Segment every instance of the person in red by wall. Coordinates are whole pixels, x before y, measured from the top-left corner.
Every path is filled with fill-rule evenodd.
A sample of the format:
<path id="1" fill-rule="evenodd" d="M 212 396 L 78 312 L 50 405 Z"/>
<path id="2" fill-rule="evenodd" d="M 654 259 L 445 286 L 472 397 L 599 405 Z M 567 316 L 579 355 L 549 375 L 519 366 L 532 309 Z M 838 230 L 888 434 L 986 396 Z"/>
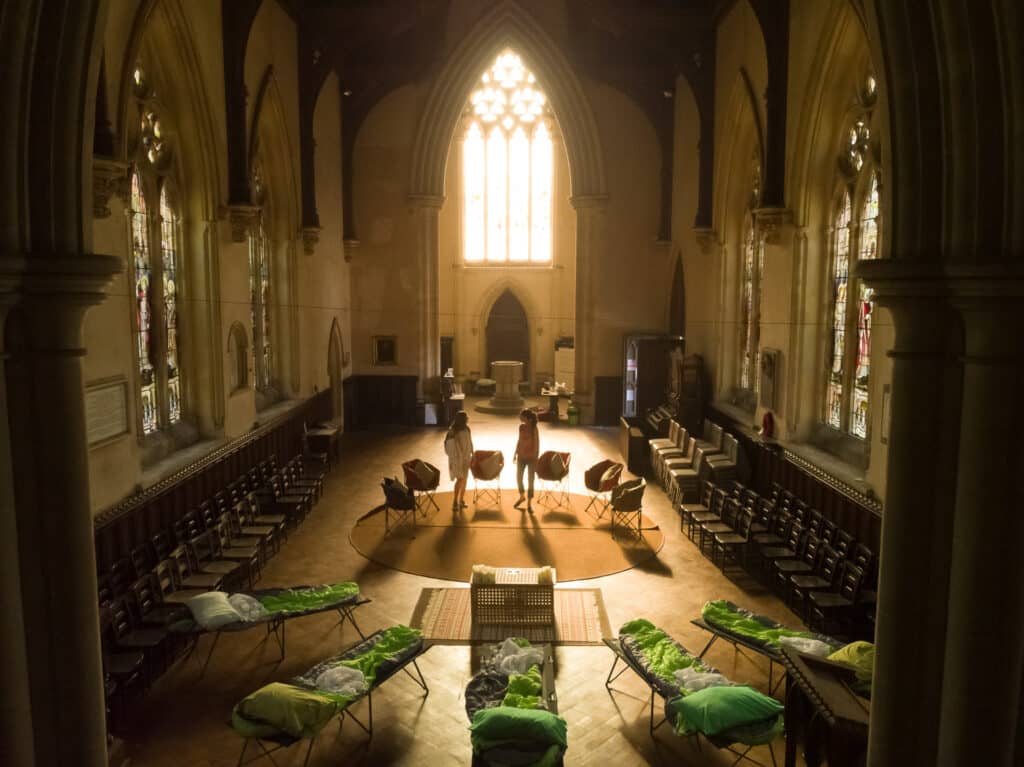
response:
<path id="1" fill-rule="evenodd" d="M 538 418 L 534 411 L 527 409 L 523 409 L 520 414 L 519 435 L 513 459 L 517 465 L 517 484 L 519 492 L 519 497 L 514 506 L 521 509 L 525 500 L 527 506 L 527 511 L 532 514 L 532 498 L 534 494 L 534 484 L 537 460 L 539 455 L 539 441 Z M 528 489 L 524 495 L 524 471 L 528 471 Z"/>

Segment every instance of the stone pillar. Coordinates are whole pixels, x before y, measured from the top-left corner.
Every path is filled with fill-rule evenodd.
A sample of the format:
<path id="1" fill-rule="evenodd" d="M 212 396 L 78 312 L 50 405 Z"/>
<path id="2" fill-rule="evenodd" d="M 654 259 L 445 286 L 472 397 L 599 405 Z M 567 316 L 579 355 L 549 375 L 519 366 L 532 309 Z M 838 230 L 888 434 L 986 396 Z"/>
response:
<path id="1" fill-rule="evenodd" d="M 86 308 L 102 301 L 105 284 L 123 267 L 118 257 L 82 255 L 70 258 L 40 256 L 23 259 L 2 259 L 0 273 L 17 274 L 18 285 L 6 298 L 14 305 L 5 322 L 7 407 L 12 450 L 14 512 L 20 573 L 21 627 L 16 619 L 3 621 L 4 645 L 12 644 L 9 632 L 23 630 L 31 705 L 32 728 L 15 736 L 24 741 L 33 735 L 35 764 L 70 764 L 99 767 L 107 765 L 93 522 L 89 505 L 88 460 L 82 373 L 82 322 Z"/>
<path id="2" fill-rule="evenodd" d="M 18 526 L 15 510 L 11 447 L 7 417 L 0 419 L 0 584 L 0 613 L 4 616 L 0 626 L 0 696 L 0 738 L 4 744 L 5 762 L 28 767 L 36 764 L 33 754 L 33 728 L 29 682 L 28 660 L 22 598 L 20 556 L 18 544 Z M 8 308 L 3 299 L 11 299 L 13 284 L 6 284 L 0 273 L 0 415 L 10 413 L 6 382 L 5 320 Z"/>
<path id="3" fill-rule="evenodd" d="M 410 198 L 414 208 L 417 232 L 417 263 L 420 276 L 418 303 L 418 320 L 419 378 L 416 395 L 421 398 L 436 390 L 435 382 L 439 377 L 439 303 L 438 282 L 439 260 L 439 213 L 444 201 L 443 197 L 431 195 L 415 195 Z"/>
<path id="4" fill-rule="evenodd" d="M 961 393 L 959 364 L 960 330 L 954 313 L 946 300 L 938 268 L 887 262 L 862 262 L 856 271 L 875 291 L 876 304 L 890 308 L 895 328 L 892 381 L 891 418 L 887 471 L 888 477 L 881 540 L 876 635 L 877 644 L 868 761 L 874 767 L 894 767 L 910 764 L 936 764 L 947 624 L 947 605 L 957 469 Z"/>
<path id="5" fill-rule="evenodd" d="M 1024 464 L 1020 441 L 1024 418 L 1015 397 L 1024 387 L 1024 274 L 1001 269 L 1002 278 L 980 281 L 984 297 L 956 299 L 964 322 L 963 399 L 951 569 L 949 583 L 949 610 L 937 765 L 982 764 L 993 767 L 1019 765 L 1014 753 L 1022 701 L 1021 682 L 1024 671 L 1024 583 L 1020 571 L 1020 546 L 1024 536 Z"/>
<path id="6" fill-rule="evenodd" d="M 571 200 L 577 216 L 576 257 L 576 307 L 574 344 L 575 352 L 575 364 L 574 401 L 580 409 L 581 423 L 593 423 L 594 417 L 593 389 L 594 385 L 594 359 L 597 342 L 602 340 L 595 324 L 598 313 L 598 298 L 595 286 L 595 277 L 604 261 L 606 249 L 606 195 L 575 196 Z M 615 339 L 616 348 L 620 348 L 622 339 Z"/>

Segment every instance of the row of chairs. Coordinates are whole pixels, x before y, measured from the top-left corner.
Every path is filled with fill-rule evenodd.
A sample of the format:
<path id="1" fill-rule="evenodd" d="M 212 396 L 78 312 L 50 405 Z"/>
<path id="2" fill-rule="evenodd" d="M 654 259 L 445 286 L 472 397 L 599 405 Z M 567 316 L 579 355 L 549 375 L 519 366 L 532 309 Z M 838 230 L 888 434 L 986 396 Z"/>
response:
<path id="1" fill-rule="evenodd" d="M 269 558 L 279 550 L 289 531 L 302 522 L 322 494 L 325 464 L 297 456 L 279 469 L 275 458 L 268 459 L 140 545 L 98 576 L 98 595 L 108 700 L 118 707 L 113 720 L 127 704 L 128 696 L 148 688 L 174 661 L 184 643 L 168 626 L 187 616 L 186 600 L 208 590 L 252 588 Z"/>
<path id="2" fill-rule="evenodd" d="M 681 529 L 722 570 L 734 566 L 756 574 L 769 583 L 778 594 L 811 627 L 821 632 L 854 635 L 865 633 L 873 611 L 874 597 L 873 584 L 875 557 L 872 550 L 790 493 L 776 486 L 769 497 L 762 498 L 752 489 L 735 482 L 720 486 L 706 480 L 702 485 L 699 502 L 678 504 Z"/>
<path id="3" fill-rule="evenodd" d="M 700 481 L 711 480 L 720 484 L 736 480 L 739 455 L 739 444 L 735 437 L 724 432 L 721 426 L 709 420 L 704 421 L 703 433 L 701 437 L 693 435 L 675 419 L 670 419 L 668 436 L 649 440 L 651 470 L 655 479 L 663 487 L 673 504 L 695 501 L 699 493 Z"/>

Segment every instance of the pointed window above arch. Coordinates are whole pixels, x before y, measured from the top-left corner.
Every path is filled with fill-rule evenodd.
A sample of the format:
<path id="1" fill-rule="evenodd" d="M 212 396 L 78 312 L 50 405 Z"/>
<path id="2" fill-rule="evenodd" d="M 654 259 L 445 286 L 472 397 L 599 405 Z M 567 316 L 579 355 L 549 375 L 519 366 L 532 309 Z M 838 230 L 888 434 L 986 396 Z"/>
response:
<path id="1" fill-rule="evenodd" d="M 501 266 L 508 265 L 548 264 L 552 261 L 553 141 L 554 122 L 546 97 L 533 75 L 514 51 L 506 48 L 482 75 L 464 110 L 462 144 L 463 224 L 463 260 L 468 264 Z"/>
<path id="2" fill-rule="evenodd" d="M 142 67 L 136 64 L 131 73 L 131 89 L 138 111 L 130 184 L 130 237 L 135 295 L 133 323 L 136 345 L 140 423 L 142 434 L 151 434 L 180 422 L 183 415 L 183 373 L 180 362 L 178 322 L 181 297 L 181 271 L 180 218 L 175 182 L 174 143 L 159 101 Z"/>

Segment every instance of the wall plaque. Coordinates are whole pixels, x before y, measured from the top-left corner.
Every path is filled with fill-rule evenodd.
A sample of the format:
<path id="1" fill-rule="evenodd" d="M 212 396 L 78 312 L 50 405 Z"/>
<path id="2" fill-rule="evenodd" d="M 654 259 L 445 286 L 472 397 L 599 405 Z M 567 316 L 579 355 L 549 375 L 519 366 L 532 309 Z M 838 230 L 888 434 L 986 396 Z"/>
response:
<path id="1" fill-rule="evenodd" d="M 93 445 L 127 433 L 129 429 L 127 406 L 127 381 L 121 377 L 87 385 L 85 392 L 85 409 L 88 445 Z"/>

